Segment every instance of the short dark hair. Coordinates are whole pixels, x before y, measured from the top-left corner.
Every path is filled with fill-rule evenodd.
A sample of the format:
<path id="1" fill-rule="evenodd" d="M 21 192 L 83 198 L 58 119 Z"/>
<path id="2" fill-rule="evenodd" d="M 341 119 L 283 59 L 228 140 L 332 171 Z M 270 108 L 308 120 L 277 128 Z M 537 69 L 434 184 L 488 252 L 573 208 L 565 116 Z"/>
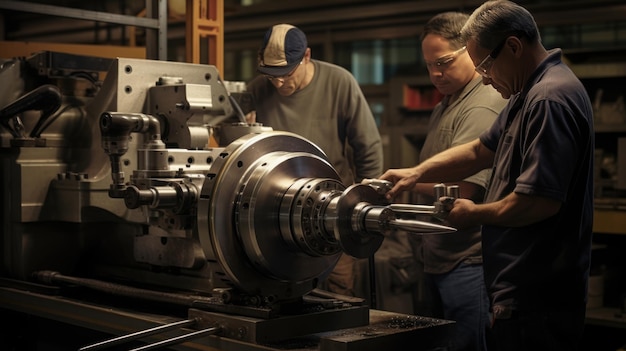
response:
<path id="1" fill-rule="evenodd" d="M 482 47 L 488 49 L 493 49 L 503 40 L 510 36 L 515 36 L 519 38 L 524 38 L 532 43 L 534 42 L 541 43 L 541 38 L 537 25 L 531 13 L 523 7 L 511 1 L 505 0 L 486 1 L 472 13 L 461 31 L 462 40 L 466 43 L 469 39 L 473 39 Z"/>
<path id="2" fill-rule="evenodd" d="M 458 49 L 464 46 L 465 42 L 460 35 L 461 30 L 465 24 L 469 17 L 469 15 L 461 12 L 455 12 L 444 12 L 436 15 L 426 22 L 420 37 L 421 42 L 428 34 L 432 34 L 440 36 L 449 41 L 450 45 L 452 49 Z"/>

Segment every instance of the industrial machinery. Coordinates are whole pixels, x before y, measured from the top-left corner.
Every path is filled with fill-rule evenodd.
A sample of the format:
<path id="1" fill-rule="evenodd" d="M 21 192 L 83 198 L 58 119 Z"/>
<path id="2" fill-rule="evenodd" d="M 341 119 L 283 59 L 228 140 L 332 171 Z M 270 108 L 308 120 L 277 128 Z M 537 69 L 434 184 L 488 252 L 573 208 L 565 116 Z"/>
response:
<path id="1" fill-rule="evenodd" d="M 416 348 L 415 341 L 425 349 L 446 346 L 453 322 L 373 310 L 359 298 L 336 295 L 316 288 L 332 270 L 342 252 L 361 258 L 371 257 L 391 230 L 404 230 L 419 234 L 448 233 L 455 229 L 428 221 L 428 217 L 444 211 L 441 206 L 422 208 L 387 203 L 384 182 L 345 186 L 318 146 L 297 135 L 258 124 L 247 124 L 235 94 L 229 92 L 214 66 L 135 59 L 107 59 L 42 51 L 28 58 L 3 59 L 0 63 L 0 139 L 2 227 L 1 308 L 103 332 L 112 338 L 87 343 L 81 350 L 105 349 L 142 339 L 140 348 L 255 350 L 321 349 L 326 350 Z M 425 220 L 403 219 L 401 213 L 425 213 Z"/>

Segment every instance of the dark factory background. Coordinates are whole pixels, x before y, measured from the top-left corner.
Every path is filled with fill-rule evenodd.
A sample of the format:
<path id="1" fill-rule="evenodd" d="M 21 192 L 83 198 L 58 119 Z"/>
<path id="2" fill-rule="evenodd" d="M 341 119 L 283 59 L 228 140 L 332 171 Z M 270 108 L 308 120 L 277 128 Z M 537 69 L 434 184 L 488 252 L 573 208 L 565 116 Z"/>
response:
<path id="1" fill-rule="evenodd" d="M 327 0 L 305 1 L 283 0 L 207 1 L 223 12 L 223 17 L 212 23 L 219 39 L 200 41 L 198 63 L 209 63 L 217 57 L 219 70 L 227 82 L 246 82 L 256 75 L 257 52 L 263 33 L 274 23 L 292 23 L 307 33 L 313 58 L 333 62 L 348 69 L 358 80 L 369 102 L 383 139 L 386 169 L 414 165 L 426 132 L 426 121 L 433 105 L 433 92 L 421 54 L 419 35 L 424 23 L 436 13 L 453 10 L 470 12 L 483 2 L 479 0 L 402 1 L 358 0 Z M 626 91 L 626 3 L 622 0 L 530 0 L 517 2 L 532 12 L 540 28 L 544 45 L 548 48 L 562 47 L 565 59 L 586 86 L 595 108 L 597 169 L 596 176 L 595 247 L 593 256 L 586 342 L 590 350 L 623 350 L 626 344 L 626 109 L 623 102 Z M 157 1 L 125 0 L 85 1 L 78 0 L 20 1 L 0 1 L 0 58 L 13 57 L 33 48 L 50 48 L 45 44 L 54 44 L 58 48 L 75 48 L 83 45 L 90 49 L 84 54 L 95 55 L 99 47 L 116 48 L 107 55 L 125 56 L 123 53 L 182 62 L 190 62 L 186 0 L 167 1 L 167 33 L 156 52 L 154 36 L 149 29 L 113 23 L 118 15 L 146 16 L 147 2 L 154 8 L 159 6 Z M 412 312 L 419 312 L 420 302 L 415 287 L 410 285 L 382 295 L 382 308 L 403 309 L 408 304 Z M 44 13 L 27 9 L 41 9 L 42 5 L 70 9 L 73 14 L 80 10 L 101 14 L 97 19 L 65 18 L 62 13 Z"/>

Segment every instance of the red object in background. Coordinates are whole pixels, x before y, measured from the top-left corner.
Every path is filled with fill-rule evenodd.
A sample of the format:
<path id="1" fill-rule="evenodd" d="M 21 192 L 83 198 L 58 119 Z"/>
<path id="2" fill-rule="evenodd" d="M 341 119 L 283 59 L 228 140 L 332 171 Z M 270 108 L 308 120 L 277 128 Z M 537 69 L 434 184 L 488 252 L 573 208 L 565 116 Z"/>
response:
<path id="1" fill-rule="evenodd" d="M 425 89 L 413 88 L 410 86 L 405 84 L 403 87 L 403 107 L 407 109 L 415 110 L 426 109 L 431 109 L 439 102 L 440 102 L 443 96 L 437 89 L 433 88 Z"/>

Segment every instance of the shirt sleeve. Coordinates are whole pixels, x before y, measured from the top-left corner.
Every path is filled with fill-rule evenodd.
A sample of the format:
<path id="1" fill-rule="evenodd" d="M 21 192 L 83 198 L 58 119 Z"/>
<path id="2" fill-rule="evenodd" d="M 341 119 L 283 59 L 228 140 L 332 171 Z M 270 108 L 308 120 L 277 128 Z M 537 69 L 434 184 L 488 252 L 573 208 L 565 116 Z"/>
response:
<path id="1" fill-rule="evenodd" d="M 355 169 L 355 182 L 359 182 L 364 179 L 369 178 L 375 178 L 381 175 L 383 170 L 383 155 L 382 144 L 380 134 L 370 107 L 363 94 L 358 84 L 354 78 L 350 77 L 348 88 L 348 99 L 349 103 L 347 107 L 346 114 L 347 119 L 346 130 L 347 140 L 353 152 Z"/>

